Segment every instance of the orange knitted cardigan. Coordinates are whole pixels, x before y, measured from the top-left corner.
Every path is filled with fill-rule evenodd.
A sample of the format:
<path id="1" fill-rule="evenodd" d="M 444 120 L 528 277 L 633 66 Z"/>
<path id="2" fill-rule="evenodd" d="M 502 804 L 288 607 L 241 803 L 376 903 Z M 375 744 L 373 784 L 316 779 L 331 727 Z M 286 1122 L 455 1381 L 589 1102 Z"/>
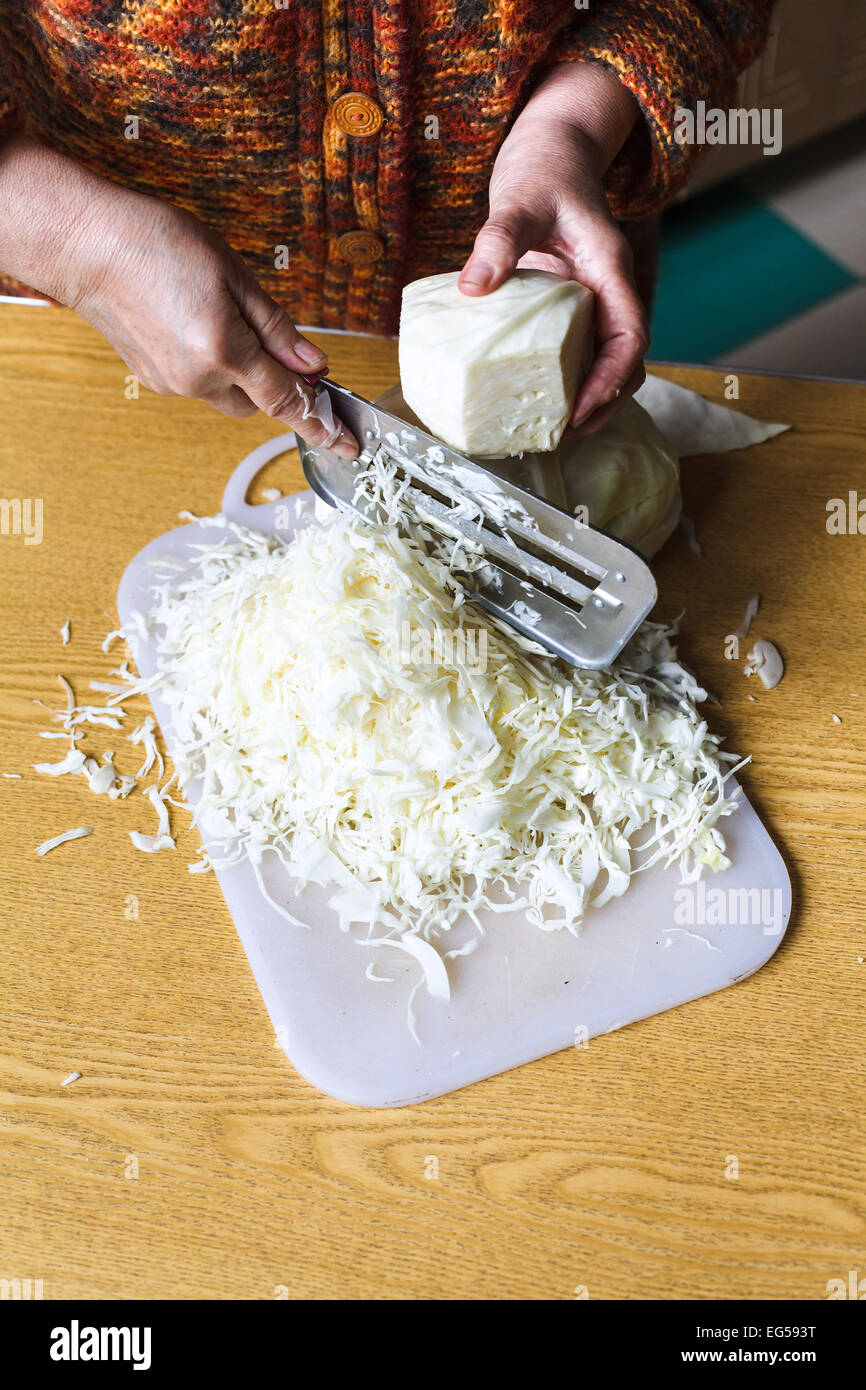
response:
<path id="1" fill-rule="evenodd" d="M 488 182 L 497 148 L 540 74 L 557 61 L 592 60 L 612 68 L 637 99 L 644 116 L 607 175 L 607 194 L 615 216 L 636 219 L 657 209 L 684 184 L 692 151 L 673 140 L 674 114 L 678 106 L 719 105 L 730 99 L 738 72 L 756 56 L 767 33 L 771 0 L 315 0 L 0 0 L 0 135 L 22 123 L 99 174 L 190 209 L 243 254 L 261 283 L 301 323 L 382 333 L 395 331 L 401 286 L 412 278 L 461 266 L 486 215 Z M 361 126 L 351 127 L 352 106 L 338 100 L 351 92 L 361 95 Z"/>

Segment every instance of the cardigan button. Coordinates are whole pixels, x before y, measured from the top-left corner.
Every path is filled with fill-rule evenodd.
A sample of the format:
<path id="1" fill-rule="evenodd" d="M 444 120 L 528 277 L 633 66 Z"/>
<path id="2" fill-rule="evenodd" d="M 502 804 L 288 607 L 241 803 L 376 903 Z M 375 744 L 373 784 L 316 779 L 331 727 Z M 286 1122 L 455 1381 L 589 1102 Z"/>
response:
<path id="1" fill-rule="evenodd" d="M 379 260 L 385 252 L 381 237 L 370 231 L 359 229 L 344 233 L 336 241 L 336 251 L 340 260 L 357 265 L 369 264 Z"/>
<path id="2" fill-rule="evenodd" d="M 331 112 L 334 122 L 340 131 L 347 135 L 364 138 L 374 135 L 382 126 L 383 116 L 379 107 L 372 99 L 359 92 L 348 92 L 336 99 L 331 108 Z"/>

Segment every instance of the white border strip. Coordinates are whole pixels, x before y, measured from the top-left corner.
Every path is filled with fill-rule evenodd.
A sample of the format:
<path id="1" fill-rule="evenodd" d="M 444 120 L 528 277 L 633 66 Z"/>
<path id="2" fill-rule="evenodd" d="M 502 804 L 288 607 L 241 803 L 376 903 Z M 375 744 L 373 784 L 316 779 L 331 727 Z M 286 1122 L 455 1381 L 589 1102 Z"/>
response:
<path id="1" fill-rule="evenodd" d="M 365 332 L 357 330 L 343 330 L 332 328 L 321 327 L 317 325 L 307 325 L 299 324 L 295 326 L 302 332 L 313 332 L 319 334 L 342 336 L 362 337 L 397 341 L 397 335 L 378 334 Z"/>

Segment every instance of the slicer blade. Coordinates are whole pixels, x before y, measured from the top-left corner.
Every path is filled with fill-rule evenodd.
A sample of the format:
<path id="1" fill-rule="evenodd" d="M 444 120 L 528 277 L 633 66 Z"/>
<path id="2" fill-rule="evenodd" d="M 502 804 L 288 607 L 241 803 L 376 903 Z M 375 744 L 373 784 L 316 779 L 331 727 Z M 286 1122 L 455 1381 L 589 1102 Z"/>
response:
<path id="1" fill-rule="evenodd" d="M 626 544 L 580 522 L 566 510 L 540 498 L 454 450 L 426 432 L 327 379 L 319 384 L 328 393 L 335 412 L 360 441 L 360 458 L 350 461 L 299 438 L 299 452 L 306 479 L 319 496 L 334 507 L 351 507 L 372 521 L 371 503 L 355 497 L 358 477 L 381 446 L 404 475 L 407 485 L 404 495 L 426 526 L 446 534 L 458 533 L 485 552 L 485 581 L 477 583 L 467 596 L 527 637 L 575 666 L 594 670 L 610 665 L 648 614 L 656 600 L 656 584 L 646 561 Z M 455 502 L 468 494 L 484 520 L 455 513 Z"/>

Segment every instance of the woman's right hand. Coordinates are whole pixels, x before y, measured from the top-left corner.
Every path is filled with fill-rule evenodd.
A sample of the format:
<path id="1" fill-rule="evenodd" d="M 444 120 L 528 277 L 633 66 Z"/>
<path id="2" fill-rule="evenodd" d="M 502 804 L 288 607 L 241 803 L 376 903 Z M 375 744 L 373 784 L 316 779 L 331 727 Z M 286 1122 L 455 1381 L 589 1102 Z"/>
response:
<path id="1" fill-rule="evenodd" d="M 304 377 L 318 377 L 327 368 L 327 356 L 300 334 L 282 308 L 262 290 L 239 255 L 194 216 L 164 201 L 133 192 L 96 176 L 72 160 L 26 136 L 14 136 L 0 147 L 0 268 L 76 310 L 108 340 L 142 384 L 160 394 L 199 397 L 230 416 L 250 416 L 258 409 L 301 434 L 310 444 L 328 444 L 346 459 L 358 455 L 357 443 L 344 425 L 335 441 L 324 424 L 310 415 L 316 390 Z"/>

